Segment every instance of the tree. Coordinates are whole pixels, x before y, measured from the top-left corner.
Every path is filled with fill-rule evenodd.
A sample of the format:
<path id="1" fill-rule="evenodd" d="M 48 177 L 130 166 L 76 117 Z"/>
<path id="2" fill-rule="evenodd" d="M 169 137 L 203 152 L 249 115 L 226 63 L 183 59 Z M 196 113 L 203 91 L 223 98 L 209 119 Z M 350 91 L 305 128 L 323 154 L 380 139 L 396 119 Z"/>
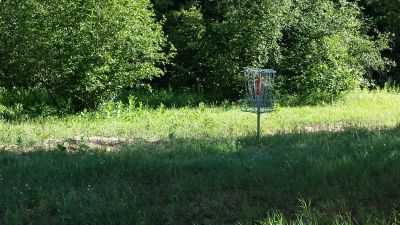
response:
<path id="1" fill-rule="evenodd" d="M 178 54 L 170 75 L 180 86 L 199 87 L 212 99 L 237 98 L 243 88 L 242 70 L 248 66 L 261 67 L 267 65 L 278 70 L 278 91 L 282 99 L 294 98 L 296 103 L 312 104 L 335 100 L 347 91 L 368 84 L 371 71 L 386 69 L 387 60 L 383 59 L 380 51 L 388 46 L 386 36 L 374 38 L 367 35 L 368 28 L 362 20 L 360 10 L 357 4 L 342 0 L 337 1 L 327 0 L 310 1 L 302 0 L 256 0 L 182 1 L 171 1 L 157 0 L 158 12 L 166 16 L 165 30 L 171 41 L 177 48 Z"/>
<path id="2" fill-rule="evenodd" d="M 384 70 L 389 62 L 381 57 L 381 50 L 387 47 L 388 43 L 384 36 L 378 39 L 373 39 L 366 34 L 367 30 L 360 19 L 360 10 L 357 5 L 343 0 L 336 3 L 330 0 L 310 1 L 297 0 L 293 6 L 292 13 L 292 19 L 283 30 L 283 37 L 280 42 L 282 49 L 282 59 L 275 66 L 282 75 L 279 85 L 281 94 L 294 97 L 295 102 L 303 104 L 313 104 L 321 102 L 330 102 L 341 96 L 346 92 L 369 84 L 371 71 Z"/>
<path id="3" fill-rule="evenodd" d="M 281 34 L 280 30 L 283 23 L 285 10 L 287 10 L 290 1 L 283 0 L 275 1 L 271 0 L 253 1 L 240 0 L 236 1 L 225 0 L 215 1 L 173 1 L 168 4 L 164 1 L 158 0 L 155 5 L 159 13 L 166 17 L 165 30 L 170 40 L 177 49 L 177 56 L 174 61 L 174 66 L 170 71 L 170 82 L 179 84 L 176 86 L 198 87 L 212 99 L 237 98 L 242 90 L 241 70 L 247 66 L 263 66 L 268 60 L 273 49 L 278 47 L 277 42 Z"/>
<path id="4" fill-rule="evenodd" d="M 371 27 L 371 33 L 374 35 L 376 32 L 372 29 L 377 29 L 379 32 L 384 33 L 388 32 L 394 35 L 392 38 L 391 49 L 385 50 L 383 54 L 396 62 L 397 66 L 393 68 L 389 73 L 376 73 L 376 79 L 383 83 L 389 79 L 393 79 L 399 83 L 400 81 L 400 15 L 400 1 L 396 0 L 388 0 L 384 1 L 376 0 L 360 0 L 358 2 L 362 8 L 362 10 L 366 17 L 375 25 Z"/>
<path id="5" fill-rule="evenodd" d="M 56 0 L 52 1 L 30 0 L 22 1 L 2 0 L 0 10 L 0 86 L 10 90 L 14 89 L 33 90 L 45 90 L 52 99 L 54 104 L 59 106 L 71 103 L 75 110 L 95 106 L 104 96 L 123 88 L 137 85 L 141 79 L 146 79 L 162 75 L 163 71 L 160 67 L 168 61 L 168 55 L 162 50 L 166 45 L 166 40 L 163 34 L 161 23 L 155 21 L 150 2 L 146 0 L 102 0 L 88 1 Z"/>

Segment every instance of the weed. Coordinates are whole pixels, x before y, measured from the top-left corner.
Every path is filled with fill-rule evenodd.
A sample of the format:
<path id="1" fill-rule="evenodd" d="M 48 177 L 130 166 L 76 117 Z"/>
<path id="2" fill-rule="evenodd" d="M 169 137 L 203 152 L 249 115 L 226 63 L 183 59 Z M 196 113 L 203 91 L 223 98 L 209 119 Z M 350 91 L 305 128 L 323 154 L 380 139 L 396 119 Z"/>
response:
<path id="1" fill-rule="evenodd" d="M 136 106 L 136 102 L 137 98 L 131 95 L 129 95 L 128 100 L 128 110 L 129 112 L 133 112 L 135 110 Z"/>
<path id="2" fill-rule="evenodd" d="M 204 112 L 206 108 L 206 106 L 204 102 L 200 102 L 198 106 L 199 113 L 200 112 Z"/>

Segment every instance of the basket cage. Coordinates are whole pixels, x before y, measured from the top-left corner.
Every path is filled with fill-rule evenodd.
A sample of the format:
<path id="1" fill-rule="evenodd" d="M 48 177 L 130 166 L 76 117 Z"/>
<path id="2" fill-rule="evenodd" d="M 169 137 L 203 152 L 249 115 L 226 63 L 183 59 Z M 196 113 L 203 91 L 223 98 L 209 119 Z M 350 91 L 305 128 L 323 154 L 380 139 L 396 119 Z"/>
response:
<path id="1" fill-rule="evenodd" d="M 244 73 L 246 88 L 246 92 L 247 98 L 242 100 L 242 104 L 241 106 L 242 110 L 246 112 L 263 113 L 270 112 L 274 110 L 273 92 L 274 84 L 275 73 L 277 72 L 271 69 L 266 69 L 248 68 L 243 71 Z"/>

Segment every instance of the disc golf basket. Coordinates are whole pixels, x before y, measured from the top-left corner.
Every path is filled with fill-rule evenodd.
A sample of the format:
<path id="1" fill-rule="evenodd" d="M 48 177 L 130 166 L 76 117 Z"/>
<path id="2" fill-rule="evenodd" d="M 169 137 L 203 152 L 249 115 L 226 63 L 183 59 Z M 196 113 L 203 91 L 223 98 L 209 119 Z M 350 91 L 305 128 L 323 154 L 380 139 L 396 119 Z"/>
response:
<path id="1" fill-rule="evenodd" d="M 241 106 L 242 111 L 246 112 L 257 113 L 257 139 L 260 140 L 260 116 L 262 113 L 266 113 L 274 111 L 273 91 L 274 83 L 274 78 L 276 73 L 277 72 L 271 69 L 266 69 L 248 68 L 243 71 L 245 79 L 247 99 L 241 100 L 242 105 Z"/>

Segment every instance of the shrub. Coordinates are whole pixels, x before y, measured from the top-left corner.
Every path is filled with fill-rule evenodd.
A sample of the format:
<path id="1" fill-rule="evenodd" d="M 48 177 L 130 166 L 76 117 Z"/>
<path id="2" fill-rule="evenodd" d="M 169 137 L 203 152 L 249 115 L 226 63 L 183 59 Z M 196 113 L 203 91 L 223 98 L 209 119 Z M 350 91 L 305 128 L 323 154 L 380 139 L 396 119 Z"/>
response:
<path id="1" fill-rule="evenodd" d="M 282 51 L 282 60 L 276 66 L 281 76 L 280 91 L 288 95 L 298 95 L 297 103 L 313 104 L 321 102 L 331 102 L 347 91 L 355 89 L 367 84 L 369 71 L 378 69 L 383 70 L 387 62 L 381 57 L 380 50 L 387 46 L 387 39 L 373 40 L 363 33 L 362 21 L 359 19 L 360 13 L 358 6 L 341 0 L 338 4 L 328 0 L 323 1 L 298 1 L 293 6 L 293 19 L 283 31 L 284 36 L 281 41 Z"/>
<path id="2" fill-rule="evenodd" d="M 278 71 L 277 85 L 280 96 L 294 97 L 296 103 L 314 104 L 324 101 L 332 101 L 348 91 L 370 83 L 370 71 L 384 69 L 387 63 L 382 57 L 380 51 L 388 45 L 386 36 L 374 39 L 365 34 L 368 29 L 361 19 L 360 9 L 356 4 L 343 0 L 338 1 L 324 0 L 316 1 L 294 0 L 268 0 L 250 1 L 244 0 L 194 1 L 173 1 L 169 4 L 165 1 L 157 0 L 158 8 L 165 13 L 167 20 L 166 29 L 171 41 L 177 47 L 178 55 L 170 75 L 176 87 L 189 86 L 199 87 L 211 98 L 216 98 L 216 100 L 238 98 L 243 90 L 242 70 L 247 66 L 262 67 L 266 65 Z"/>
<path id="3" fill-rule="evenodd" d="M 205 33 L 205 23 L 202 12 L 198 6 L 192 6 L 188 8 L 183 8 L 176 11 L 168 11 L 166 17 L 168 18 L 165 24 L 165 29 L 170 41 L 173 43 L 177 50 L 177 56 L 173 59 L 174 67 L 170 68 L 170 73 L 172 73 L 176 79 L 177 86 L 182 88 L 182 84 L 187 87 L 194 87 L 202 85 L 199 81 L 199 74 L 201 73 L 199 64 L 201 64 L 201 59 L 198 51 L 201 49 Z"/>
<path id="4" fill-rule="evenodd" d="M 235 1 L 224 0 L 218 2 L 220 18 L 210 22 L 209 29 L 209 33 L 200 52 L 202 56 L 207 73 L 205 80 L 208 85 L 209 92 L 221 99 L 229 99 L 236 98 L 243 92 L 243 87 L 242 70 L 246 67 L 263 67 L 270 62 L 276 59 L 279 47 L 277 42 L 281 36 L 282 25 L 285 23 L 285 15 L 291 3 L 285 0 L 276 1 L 272 0 L 252 1 L 241 0 Z"/>
<path id="5" fill-rule="evenodd" d="M 146 0 L 131 1 L 127 0 L 78 1 L 66 0 L 47 1 L 35 0 L 17 1 L 5 0 L 1 2 L 0 13 L 0 86 L 9 89 L 22 89 L 27 90 L 44 89 L 52 99 L 54 104 L 60 107 L 70 102 L 76 110 L 95 106 L 103 96 L 126 87 L 136 86 L 139 80 L 162 75 L 163 71 L 160 67 L 168 60 L 168 56 L 163 51 L 167 41 L 163 35 L 161 23 L 155 22 L 150 2 Z"/>
<path id="6" fill-rule="evenodd" d="M 357 2 L 361 5 L 365 18 L 366 16 L 370 22 L 371 20 L 373 25 L 370 33 L 375 34 L 374 29 L 376 29 L 383 33 L 388 32 L 395 34 L 390 45 L 392 49 L 388 49 L 383 52 L 383 54 L 396 62 L 397 67 L 393 68 L 388 72 L 382 73 L 376 73 L 374 77 L 382 84 L 386 81 L 397 81 L 397 84 L 400 80 L 400 14 L 400 1 L 396 0 L 388 0 L 384 1 L 378 0 L 361 0 Z"/>
<path id="7" fill-rule="evenodd" d="M 258 2 L 241 0 L 235 1 L 221 0 L 219 1 L 187 1 L 181 4 L 172 4 L 166 5 L 164 1 L 156 1 L 156 7 L 164 11 L 166 18 L 165 30 L 170 40 L 177 49 L 177 56 L 174 62 L 174 66 L 170 71 L 171 82 L 177 87 L 195 87 L 206 93 L 209 99 L 217 100 L 237 98 L 242 90 L 241 70 L 248 66 L 263 66 L 270 57 L 271 50 L 277 47 L 277 39 L 281 36 L 280 31 L 284 12 L 288 7 L 289 1 L 283 0 L 279 1 L 263 0 Z"/>

